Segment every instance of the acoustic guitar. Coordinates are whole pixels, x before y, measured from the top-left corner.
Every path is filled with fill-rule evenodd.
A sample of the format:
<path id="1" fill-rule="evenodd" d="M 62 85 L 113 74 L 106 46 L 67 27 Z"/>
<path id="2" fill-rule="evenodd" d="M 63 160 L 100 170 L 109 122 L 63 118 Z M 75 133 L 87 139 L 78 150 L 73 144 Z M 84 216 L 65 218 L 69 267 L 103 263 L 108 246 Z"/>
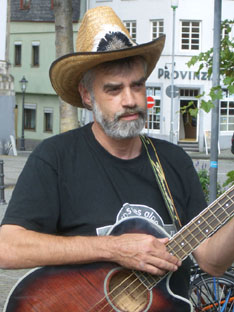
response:
<path id="1" fill-rule="evenodd" d="M 162 277 L 151 275 L 147 273 L 123 268 L 114 263 L 99 263 L 91 264 L 47 267 L 34 269 L 21 279 L 10 293 L 4 308 L 4 312 L 105 312 L 109 311 L 118 312 L 178 312 L 193 311 L 193 307 L 189 300 L 173 293 L 170 287 L 171 272 Z M 168 251 L 183 261 L 207 238 L 230 219 L 234 214 L 234 186 L 233 186 L 223 194 L 173 236 L 169 240 L 167 244 Z M 167 232 L 161 227 L 152 222 L 141 217 L 133 217 L 122 220 L 111 228 L 109 235 L 120 235 L 124 233 L 145 233 L 153 235 L 159 238 L 168 236 Z"/>

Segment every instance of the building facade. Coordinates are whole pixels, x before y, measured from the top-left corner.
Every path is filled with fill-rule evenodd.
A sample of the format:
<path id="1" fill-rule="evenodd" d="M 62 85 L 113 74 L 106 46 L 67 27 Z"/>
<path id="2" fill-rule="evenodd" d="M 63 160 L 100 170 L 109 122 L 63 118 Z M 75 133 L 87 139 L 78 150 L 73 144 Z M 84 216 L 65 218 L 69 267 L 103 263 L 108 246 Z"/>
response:
<path id="1" fill-rule="evenodd" d="M 200 108 L 200 100 L 197 96 L 201 95 L 203 92 L 208 93 L 212 85 L 212 81 L 208 77 L 206 68 L 199 75 L 195 74 L 198 67 L 188 67 L 187 63 L 192 56 L 208 50 L 213 46 L 214 0 L 199 0 L 195 1 L 191 0 L 179 0 L 173 18 L 173 10 L 171 7 L 171 0 L 88 0 L 88 8 L 104 5 L 111 6 L 117 13 L 124 22 L 129 31 L 137 43 L 142 43 L 147 42 L 156 38 L 162 34 L 166 34 L 166 43 L 161 57 L 155 69 L 147 81 L 147 95 L 153 97 L 155 102 L 153 107 L 148 110 L 148 122 L 144 131 L 155 137 L 171 140 L 170 136 L 172 131 L 172 138 L 174 143 L 190 142 L 195 144 L 199 150 L 204 150 L 204 135 L 205 131 L 210 131 L 211 127 L 211 113 L 206 113 L 200 109 L 197 118 L 192 117 L 188 112 L 184 114 L 180 114 L 180 108 L 186 105 L 192 101 L 194 108 Z M 220 104 L 220 125 L 219 140 L 221 148 L 230 148 L 230 138 L 234 130 L 234 96 L 229 96 L 225 89 L 223 95 L 224 97 Z M 226 19 L 233 20 L 234 1 L 230 0 L 224 0 L 222 3 L 222 20 Z M 172 55 L 174 60 L 174 78 L 172 82 Z M 173 84 L 175 98 L 171 96 L 171 85 Z M 234 37 L 234 28 L 232 31 L 232 37 Z M 173 28 L 176 30 L 173 37 Z M 174 54 L 172 50 L 174 44 Z"/>
<path id="2" fill-rule="evenodd" d="M 10 39 L 10 71 L 15 81 L 16 117 L 17 121 L 16 134 L 18 146 L 20 145 L 23 123 L 24 123 L 25 148 L 31 150 L 42 140 L 60 132 L 60 115 L 59 100 L 51 85 L 49 77 L 49 70 L 51 63 L 56 59 L 55 34 L 55 30 L 53 4 L 53 0 L 32 0 L 11 0 L 11 16 Z M 73 26 L 74 38 L 77 31 L 80 15 L 80 0 L 73 0 L 72 4 L 73 8 Z M 20 80 L 24 77 L 27 81 L 27 85 L 24 96 L 24 104 L 23 106 L 23 97 Z M 21 110 L 24 106 L 24 112 Z"/>
<path id="3" fill-rule="evenodd" d="M 8 15 L 7 0 L 2 0 L 0 3 L 0 43 L 1 41 L 0 50 L 0 154 L 8 154 L 13 140 L 13 143 L 15 143 L 14 139 L 15 135 L 15 130 L 14 111 L 15 107 L 14 86 L 14 79 L 12 75 L 10 75 L 9 70 L 9 24 Z"/>
<path id="4" fill-rule="evenodd" d="M 204 92 L 207 94 L 212 85 L 212 81 L 208 77 L 206 69 L 201 71 L 200 76 L 196 74 L 197 67 L 188 67 L 187 63 L 192 56 L 208 50 L 213 44 L 214 0 L 180 0 L 174 14 L 171 5 L 171 0 L 82 0 L 79 7 L 79 0 L 73 1 L 74 43 L 79 25 L 78 16 L 82 17 L 85 10 L 98 6 L 107 5 L 112 7 L 120 17 L 137 43 L 143 43 L 154 39 L 162 34 L 166 34 L 166 44 L 157 66 L 147 81 L 147 96 L 153 98 L 153 107 L 148 109 L 147 123 L 144 131 L 152 136 L 172 141 L 177 144 L 182 142 L 189 142 L 196 145 L 197 150 L 204 150 L 204 133 L 211 130 L 211 113 L 206 113 L 200 109 L 196 119 L 188 113 L 181 114 L 179 109 L 192 101 L 194 108 L 200 108 L 200 100 L 198 96 Z M 17 136 L 19 139 L 22 128 L 22 93 L 19 82 L 24 75 L 28 81 L 25 97 L 24 114 L 24 122 L 25 138 L 29 148 L 45 138 L 59 133 L 59 104 L 57 96 L 51 86 L 48 73 L 50 65 L 55 58 L 55 38 L 53 8 L 53 0 L 23 0 L 11 0 L 11 23 L 10 50 L 11 72 L 15 79 L 16 104 L 18 108 Z M 234 130 L 234 98 L 224 90 L 224 97 L 220 105 L 220 124 L 219 140 L 221 148 L 230 148 L 230 138 Z M 222 19 L 233 19 L 234 0 L 222 0 Z M 79 121 L 82 125 L 92 120 L 92 115 L 89 111 L 79 109 Z M 174 97 L 170 95 L 173 84 Z M 174 72 L 173 80 L 171 73 Z M 174 45 L 174 52 L 171 50 Z"/>

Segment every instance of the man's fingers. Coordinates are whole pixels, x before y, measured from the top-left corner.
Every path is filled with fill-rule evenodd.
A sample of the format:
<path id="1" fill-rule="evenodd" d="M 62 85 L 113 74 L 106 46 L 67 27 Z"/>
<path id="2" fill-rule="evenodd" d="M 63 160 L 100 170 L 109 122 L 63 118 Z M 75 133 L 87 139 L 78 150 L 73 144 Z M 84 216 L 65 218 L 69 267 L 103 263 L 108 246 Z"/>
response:
<path id="1" fill-rule="evenodd" d="M 160 258 L 151 256 L 152 257 L 148 257 L 147 260 L 143 261 L 143 260 L 139 262 L 139 270 L 145 271 L 149 273 L 159 275 L 163 275 L 167 272 L 169 271 L 174 272 L 178 269 L 179 266 L 177 265 Z"/>

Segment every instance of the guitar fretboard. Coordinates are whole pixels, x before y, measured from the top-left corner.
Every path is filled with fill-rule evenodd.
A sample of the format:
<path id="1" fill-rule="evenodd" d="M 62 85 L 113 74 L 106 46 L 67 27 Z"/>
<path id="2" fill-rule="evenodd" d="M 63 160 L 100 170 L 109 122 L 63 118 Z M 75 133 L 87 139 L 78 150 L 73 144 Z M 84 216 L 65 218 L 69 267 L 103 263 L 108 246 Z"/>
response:
<path id="1" fill-rule="evenodd" d="M 171 238 L 167 244 L 168 251 L 179 259 L 183 260 L 189 256 L 202 242 L 214 233 L 234 215 L 234 186 L 229 189 L 192 220 Z M 162 277 L 154 276 L 144 272 L 134 271 L 135 274 L 148 289 L 151 289 L 158 284 L 161 280 L 165 278 L 167 274 Z"/>
<path id="2" fill-rule="evenodd" d="M 183 260 L 197 247 L 207 238 L 213 234 L 218 229 L 230 219 L 234 214 L 234 186 L 227 191 L 223 194 L 215 201 L 211 204 L 189 223 L 173 236 L 171 240 L 168 242 L 167 247 L 170 253 L 171 253 L 180 259 Z"/>

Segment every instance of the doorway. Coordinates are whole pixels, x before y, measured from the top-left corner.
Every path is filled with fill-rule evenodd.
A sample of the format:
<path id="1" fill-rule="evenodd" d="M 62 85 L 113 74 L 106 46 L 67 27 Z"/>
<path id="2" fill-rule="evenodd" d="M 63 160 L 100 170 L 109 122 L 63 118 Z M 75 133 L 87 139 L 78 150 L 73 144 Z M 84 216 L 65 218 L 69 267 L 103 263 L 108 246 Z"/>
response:
<path id="1" fill-rule="evenodd" d="M 188 108 L 182 113 L 181 111 L 180 115 L 180 119 L 179 136 L 179 140 L 182 141 L 197 141 L 197 117 L 191 116 L 191 115 Z M 180 102 L 180 108 L 181 108 L 188 105 L 191 101 L 193 102 L 192 106 L 189 107 L 191 108 L 197 108 L 198 102 L 197 100 L 185 99 L 187 100 L 181 99 Z"/>

